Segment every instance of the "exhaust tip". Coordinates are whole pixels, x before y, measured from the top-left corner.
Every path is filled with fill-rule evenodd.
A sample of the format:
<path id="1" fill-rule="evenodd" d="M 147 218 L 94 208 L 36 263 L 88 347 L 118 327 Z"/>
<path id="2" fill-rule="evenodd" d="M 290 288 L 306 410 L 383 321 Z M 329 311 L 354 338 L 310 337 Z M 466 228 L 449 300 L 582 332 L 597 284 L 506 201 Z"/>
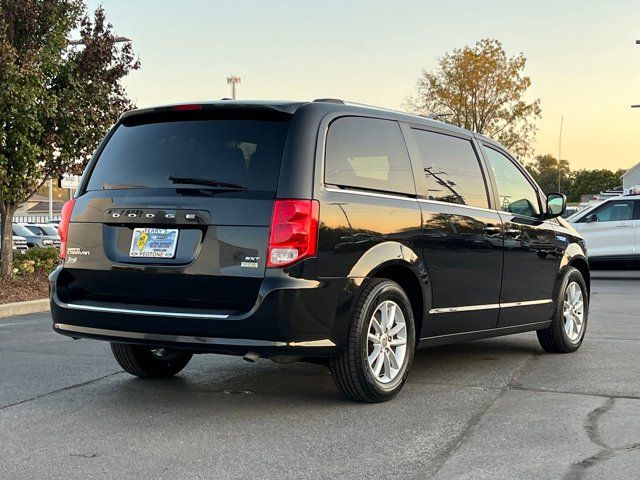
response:
<path id="1" fill-rule="evenodd" d="M 261 358 L 260 354 L 256 352 L 250 351 L 245 354 L 242 358 L 246 361 L 253 363 L 255 363 L 257 360 Z"/>

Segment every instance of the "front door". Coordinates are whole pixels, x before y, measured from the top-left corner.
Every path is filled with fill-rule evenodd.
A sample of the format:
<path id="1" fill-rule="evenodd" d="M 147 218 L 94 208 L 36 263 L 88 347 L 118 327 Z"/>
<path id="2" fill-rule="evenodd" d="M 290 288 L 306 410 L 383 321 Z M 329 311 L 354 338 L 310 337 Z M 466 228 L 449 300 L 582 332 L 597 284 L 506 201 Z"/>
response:
<path id="1" fill-rule="evenodd" d="M 552 311 L 553 290 L 559 266 L 559 258 L 556 249 L 556 234 L 553 226 L 555 221 L 543 220 L 541 216 L 541 204 L 537 189 L 531 182 L 521 167 L 513 160 L 493 147 L 485 146 L 484 152 L 493 173 L 498 194 L 500 214 L 504 227 L 504 261 L 498 327 L 505 327 L 545 321 L 549 319 Z"/>
<path id="2" fill-rule="evenodd" d="M 467 136 L 416 128 L 410 129 L 425 173 L 416 179 L 423 219 L 422 240 L 423 258 L 431 280 L 432 303 L 429 307 L 428 323 L 422 329 L 429 337 L 495 328 L 498 316 L 503 254 L 502 224 L 498 213 L 490 208 L 486 181 L 473 141 Z"/>
<path id="3" fill-rule="evenodd" d="M 636 225 L 638 221 L 634 219 L 634 206 L 638 209 L 637 201 L 625 199 L 610 200 L 585 215 L 574 225 L 585 239 L 589 256 L 593 258 L 602 257 L 610 257 L 629 256 L 637 253 L 636 236 Z"/>

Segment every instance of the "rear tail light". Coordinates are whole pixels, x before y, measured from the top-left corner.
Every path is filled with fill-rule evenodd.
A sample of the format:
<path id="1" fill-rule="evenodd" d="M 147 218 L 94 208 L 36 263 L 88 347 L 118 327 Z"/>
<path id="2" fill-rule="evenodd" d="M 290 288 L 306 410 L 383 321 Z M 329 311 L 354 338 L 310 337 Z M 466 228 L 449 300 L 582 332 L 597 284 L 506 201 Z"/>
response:
<path id="1" fill-rule="evenodd" d="M 304 258 L 316 255 L 317 251 L 318 224 L 319 214 L 319 203 L 314 200 L 275 200 L 269 242 L 267 267 L 283 267 L 288 266 Z"/>
<path id="2" fill-rule="evenodd" d="M 61 241 L 60 240 L 59 257 L 62 259 L 66 258 L 67 240 L 70 219 L 75 202 L 75 199 L 71 199 L 64 204 L 61 211 L 61 218 L 60 222 L 58 226 L 58 233 L 60 237 Z"/>

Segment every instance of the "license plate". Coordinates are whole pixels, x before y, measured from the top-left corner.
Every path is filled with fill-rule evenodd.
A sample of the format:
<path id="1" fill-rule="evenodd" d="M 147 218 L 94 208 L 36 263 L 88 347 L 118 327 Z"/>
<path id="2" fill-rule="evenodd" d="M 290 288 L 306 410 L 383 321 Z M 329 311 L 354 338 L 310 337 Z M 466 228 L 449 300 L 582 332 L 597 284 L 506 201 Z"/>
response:
<path id="1" fill-rule="evenodd" d="M 174 258 L 178 235 L 178 229 L 142 228 L 135 228 L 133 234 L 130 250 L 130 257 L 143 258 Z"/>

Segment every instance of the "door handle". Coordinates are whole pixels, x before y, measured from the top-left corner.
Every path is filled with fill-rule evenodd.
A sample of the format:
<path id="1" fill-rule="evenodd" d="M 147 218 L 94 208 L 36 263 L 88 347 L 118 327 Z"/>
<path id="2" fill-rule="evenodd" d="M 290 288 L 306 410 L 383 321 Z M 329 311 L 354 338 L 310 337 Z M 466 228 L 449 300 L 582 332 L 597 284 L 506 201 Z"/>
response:
<path id="1" fill-rule="evenodd" d="M 519 236 L 521 233 L 522 232 L 518 229 L 506 229 L 505 232 L 505 234 L 512 236 Z"/>
<path id="2" fill-rule="evenodd" d="M 487 234 L 491 234 L 489 235 L 497 234 L 501 233 L 501 227 L 497 226 L 487 226 L 482 230 Z"/>
<path id="3" fill-rule="evenodd" d="M 632 225 L 627 223 L 622 223 L 618 225 L 617 224 L 617 228 L 627 228 L 632 227 Z"/>

